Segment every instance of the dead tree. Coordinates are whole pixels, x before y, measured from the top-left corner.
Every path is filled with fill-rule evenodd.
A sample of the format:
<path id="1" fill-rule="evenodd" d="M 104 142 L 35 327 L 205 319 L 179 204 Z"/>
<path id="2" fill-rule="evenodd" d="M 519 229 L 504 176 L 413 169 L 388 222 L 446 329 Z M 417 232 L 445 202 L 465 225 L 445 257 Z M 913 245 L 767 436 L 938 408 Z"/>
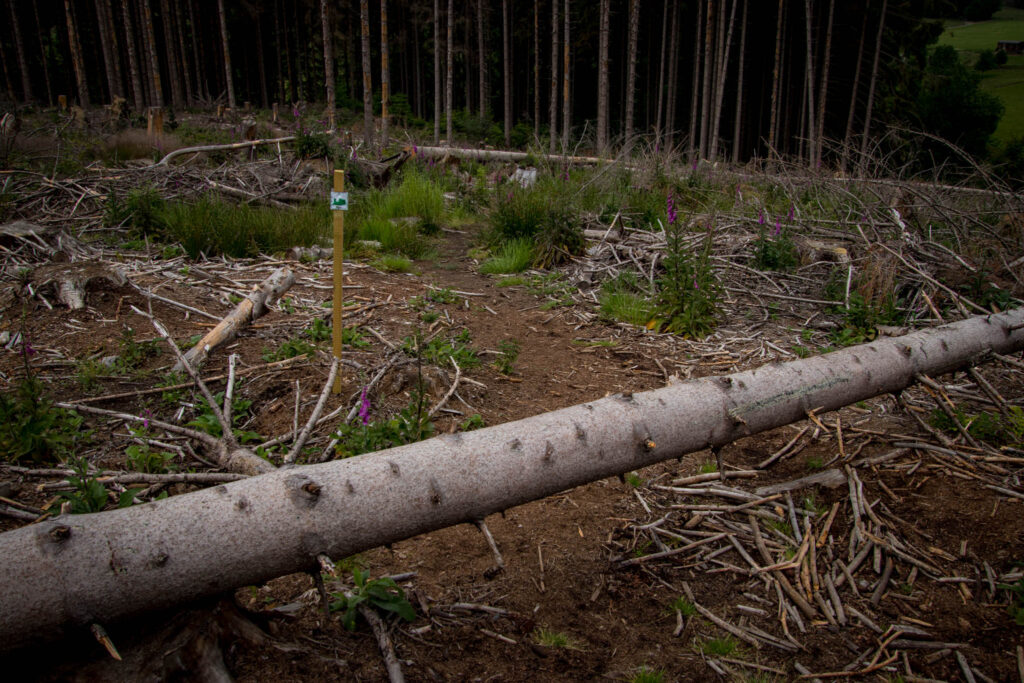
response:
<path id="1" fill-rule="evenodd" d="M 318 567 L 317 556 L 341 557 L 459 523 L 482 521 L 486 516 L 564 490 L 772 429 L 804 418 L 810 409 L 829 411 L 874 396 L 902 390 L 922 374 L 935 376 L 972 363 L 984 352 L 1013 353 L 1024 349 L 1024 308 L 1002 314 L 981 316 L 900 337 L 886 338 L 824 355 L 732 374 L 676 383 L 654 391 L 614 396 L 482 430 L 452 434 L 372 454 L 317 465 L 285 469 L 148 504 L 91 515 L 64 515 L 0 535 L 0 573 L 11 587 L 0 599 L 0 648 L 15 648 L 34 641 L 68 635 L 93 625 Z"/>

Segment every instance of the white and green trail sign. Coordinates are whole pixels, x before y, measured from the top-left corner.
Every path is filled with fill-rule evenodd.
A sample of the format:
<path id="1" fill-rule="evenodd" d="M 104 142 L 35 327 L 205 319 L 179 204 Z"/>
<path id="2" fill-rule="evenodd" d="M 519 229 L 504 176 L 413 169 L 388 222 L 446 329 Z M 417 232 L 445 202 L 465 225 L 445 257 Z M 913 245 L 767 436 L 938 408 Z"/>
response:
<path id="1" fill-rule="evenodd" d="M 349 199 L 348 192 L 337 192 L 331 191 L 331 210 L 339 210 L 348 211 Z"/>

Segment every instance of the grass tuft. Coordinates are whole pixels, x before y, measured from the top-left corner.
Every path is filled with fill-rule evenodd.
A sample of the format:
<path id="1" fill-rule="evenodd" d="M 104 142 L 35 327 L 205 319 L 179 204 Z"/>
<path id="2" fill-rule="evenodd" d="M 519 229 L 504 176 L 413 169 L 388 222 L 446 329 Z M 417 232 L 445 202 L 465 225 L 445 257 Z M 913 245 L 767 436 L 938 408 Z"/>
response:
<path id="1" fill-rule="evenodd" d="M 534 259 L 534 247 L 530 239 L 524 238 L 519 238 L 505 242 L 499 249 L 494 257 L 484 262 L 480 267 L 480 272 L 486 274 L 510 274 L 523 272 L 529 268 Z"/>

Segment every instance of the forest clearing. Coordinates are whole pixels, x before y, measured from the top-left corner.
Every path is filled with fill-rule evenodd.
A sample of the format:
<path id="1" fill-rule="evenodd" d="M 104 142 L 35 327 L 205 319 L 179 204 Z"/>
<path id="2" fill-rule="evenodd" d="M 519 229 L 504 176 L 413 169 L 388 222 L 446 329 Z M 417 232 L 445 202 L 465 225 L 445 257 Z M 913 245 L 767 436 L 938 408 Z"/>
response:
<path id="1" fill-rule="evenodd" d="M 962 185 L 878 176 L 854 179 L 777 162 L 713 165 L 642 147 L 627 160 L 571 159 L 534 150 L 491 162 L 409 144 L 390 162 L 361 161 L 339 134 L 314 133 L 314 121 L 285 130 L 258 118 L 251 150 L 227 148 L 243 121 L 238 113 L 187 115 L 158 144 L 137 128 L 102 134 L 105 113 L 91 111 L 84 126 L 71 112 L 28 118 L 7 153 L 51 156 L 46 168 L 2 171 L 0 246 L 3 250 L 0 428 L 0 571 L 43 589 L 4 597 L 3 634 L 6 670 L 46 681 L 225 675 L 240 679 L 609 680 L 1015 680 L 1022 674 L 1024 396 L 1021 318 L 1024 211 L 1019 196 L 980 176 Z M 706 408 L 722 425 L 685 448 L 686 434 L 710 423 L 682 402 L 653 418 L 656 398 L 744 387 L 792 367 L 796 373 L 835 372 L 867 392 L 842 402 L 821 381 L 804 390 L 794 375 L 766 397 L 735 398 L 734 410 Z M 343 353 L 339 364 L 330 350 L 334 299 L 329 170 L 345 167 L 350 207 L 345 213 Z M 287 505 L 334 506 L 333 476 L 366 471 L 343 494 L 383 501 L 361 513 L 341 500 L 338 539 L 320 536 L 325 526 L 295 517 L 310 534 L 268 533 L 292 516 Z M 589 484 L 534 481 L 537 493 L 503 491 L 528 474 L 533 450 L 566 461 L 566 479 L 609 468 Z M 222 492 L 257 532 L 256 540 L 201 524 Z M 383 463 L 397 476 L 423 447 L 433 502 L 400 492 Z M 517 503 L 497 510 L 471 493 L 520 450 L 524 463 L 493 484 Z M 599 445 L 615 431 L 617 409 L 642 467 L 621 466 Z M 274 579 L 223 587 L 190 564 L 201 557 L 227 575 L 265 575 Z M 887 350 L 938 372 L 895 378 L 895 365 L 871 366 Z M 221 346 L 207 345 L 209 331 L 245 305 L 253 309 Z M 240 559 L 246 552 L 293 568 L 283 576 Z M 447 523 L 422 521 L 429 506 L 455 506 Z M 165 516 L 185 545 L 150 530 Z M 526 419 L 550 416 L 536 447 Z M 379 519 L 387 523 L 385 547 L 368 536 Z M 92 533 L 107 552 L 78 554 Z M 976 347 L 964 342 L 979 329 L 993 330 Z M 355 555 L 323 552 L 361 543 Z"/>

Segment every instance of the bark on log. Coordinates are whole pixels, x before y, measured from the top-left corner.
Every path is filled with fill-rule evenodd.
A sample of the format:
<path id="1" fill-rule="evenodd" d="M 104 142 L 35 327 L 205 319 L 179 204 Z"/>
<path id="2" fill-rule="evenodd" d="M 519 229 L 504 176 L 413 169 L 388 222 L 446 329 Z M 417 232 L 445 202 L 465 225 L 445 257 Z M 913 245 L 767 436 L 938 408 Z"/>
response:
<path id="1" fill-rule="evenodd" d="M 630 395 L 619 395 L 474 432 L 452 434 L 374 454 L 300 468 L 285 468 L 257 477 L 135 507 L 91 515 L 63 516 L 0 535 L 0 574 L 11 588 L 0 597 L 0 650 L 19 647 L 33 641 L 72 634 L 87 626 L 316 567 L 319 553 L 339 558 L 447 526 L 471 521 L 564 490 L 803 419 L 809 409 L 830 410 L 909 386 L 918 374 L 938 375 L 965 366 L 989 350 L 1004 354 L 1024 350 L 1024 308 L 1006 313 L 974 318 L 897 338 L 887 338 L 820 356 L 718 377 L 709 377 Z"/>
<path id="2" fill-rule="evenodd" d="M 258 286 L 254 286 L 254 291 L 239 303 L 234 310 L 209 332 L 191 349 L 185 355 L 186 360 L 194 367 L 203 361 L 213 349 L 234 339 L 240 329 L 266 313 L 268 307 L 281 297 L 295 282 L 294 272 L 287 268 L 279 268 Z M 172 368 L 172 372 L 180 372 L 185 367 L 179 362 Z"/>

